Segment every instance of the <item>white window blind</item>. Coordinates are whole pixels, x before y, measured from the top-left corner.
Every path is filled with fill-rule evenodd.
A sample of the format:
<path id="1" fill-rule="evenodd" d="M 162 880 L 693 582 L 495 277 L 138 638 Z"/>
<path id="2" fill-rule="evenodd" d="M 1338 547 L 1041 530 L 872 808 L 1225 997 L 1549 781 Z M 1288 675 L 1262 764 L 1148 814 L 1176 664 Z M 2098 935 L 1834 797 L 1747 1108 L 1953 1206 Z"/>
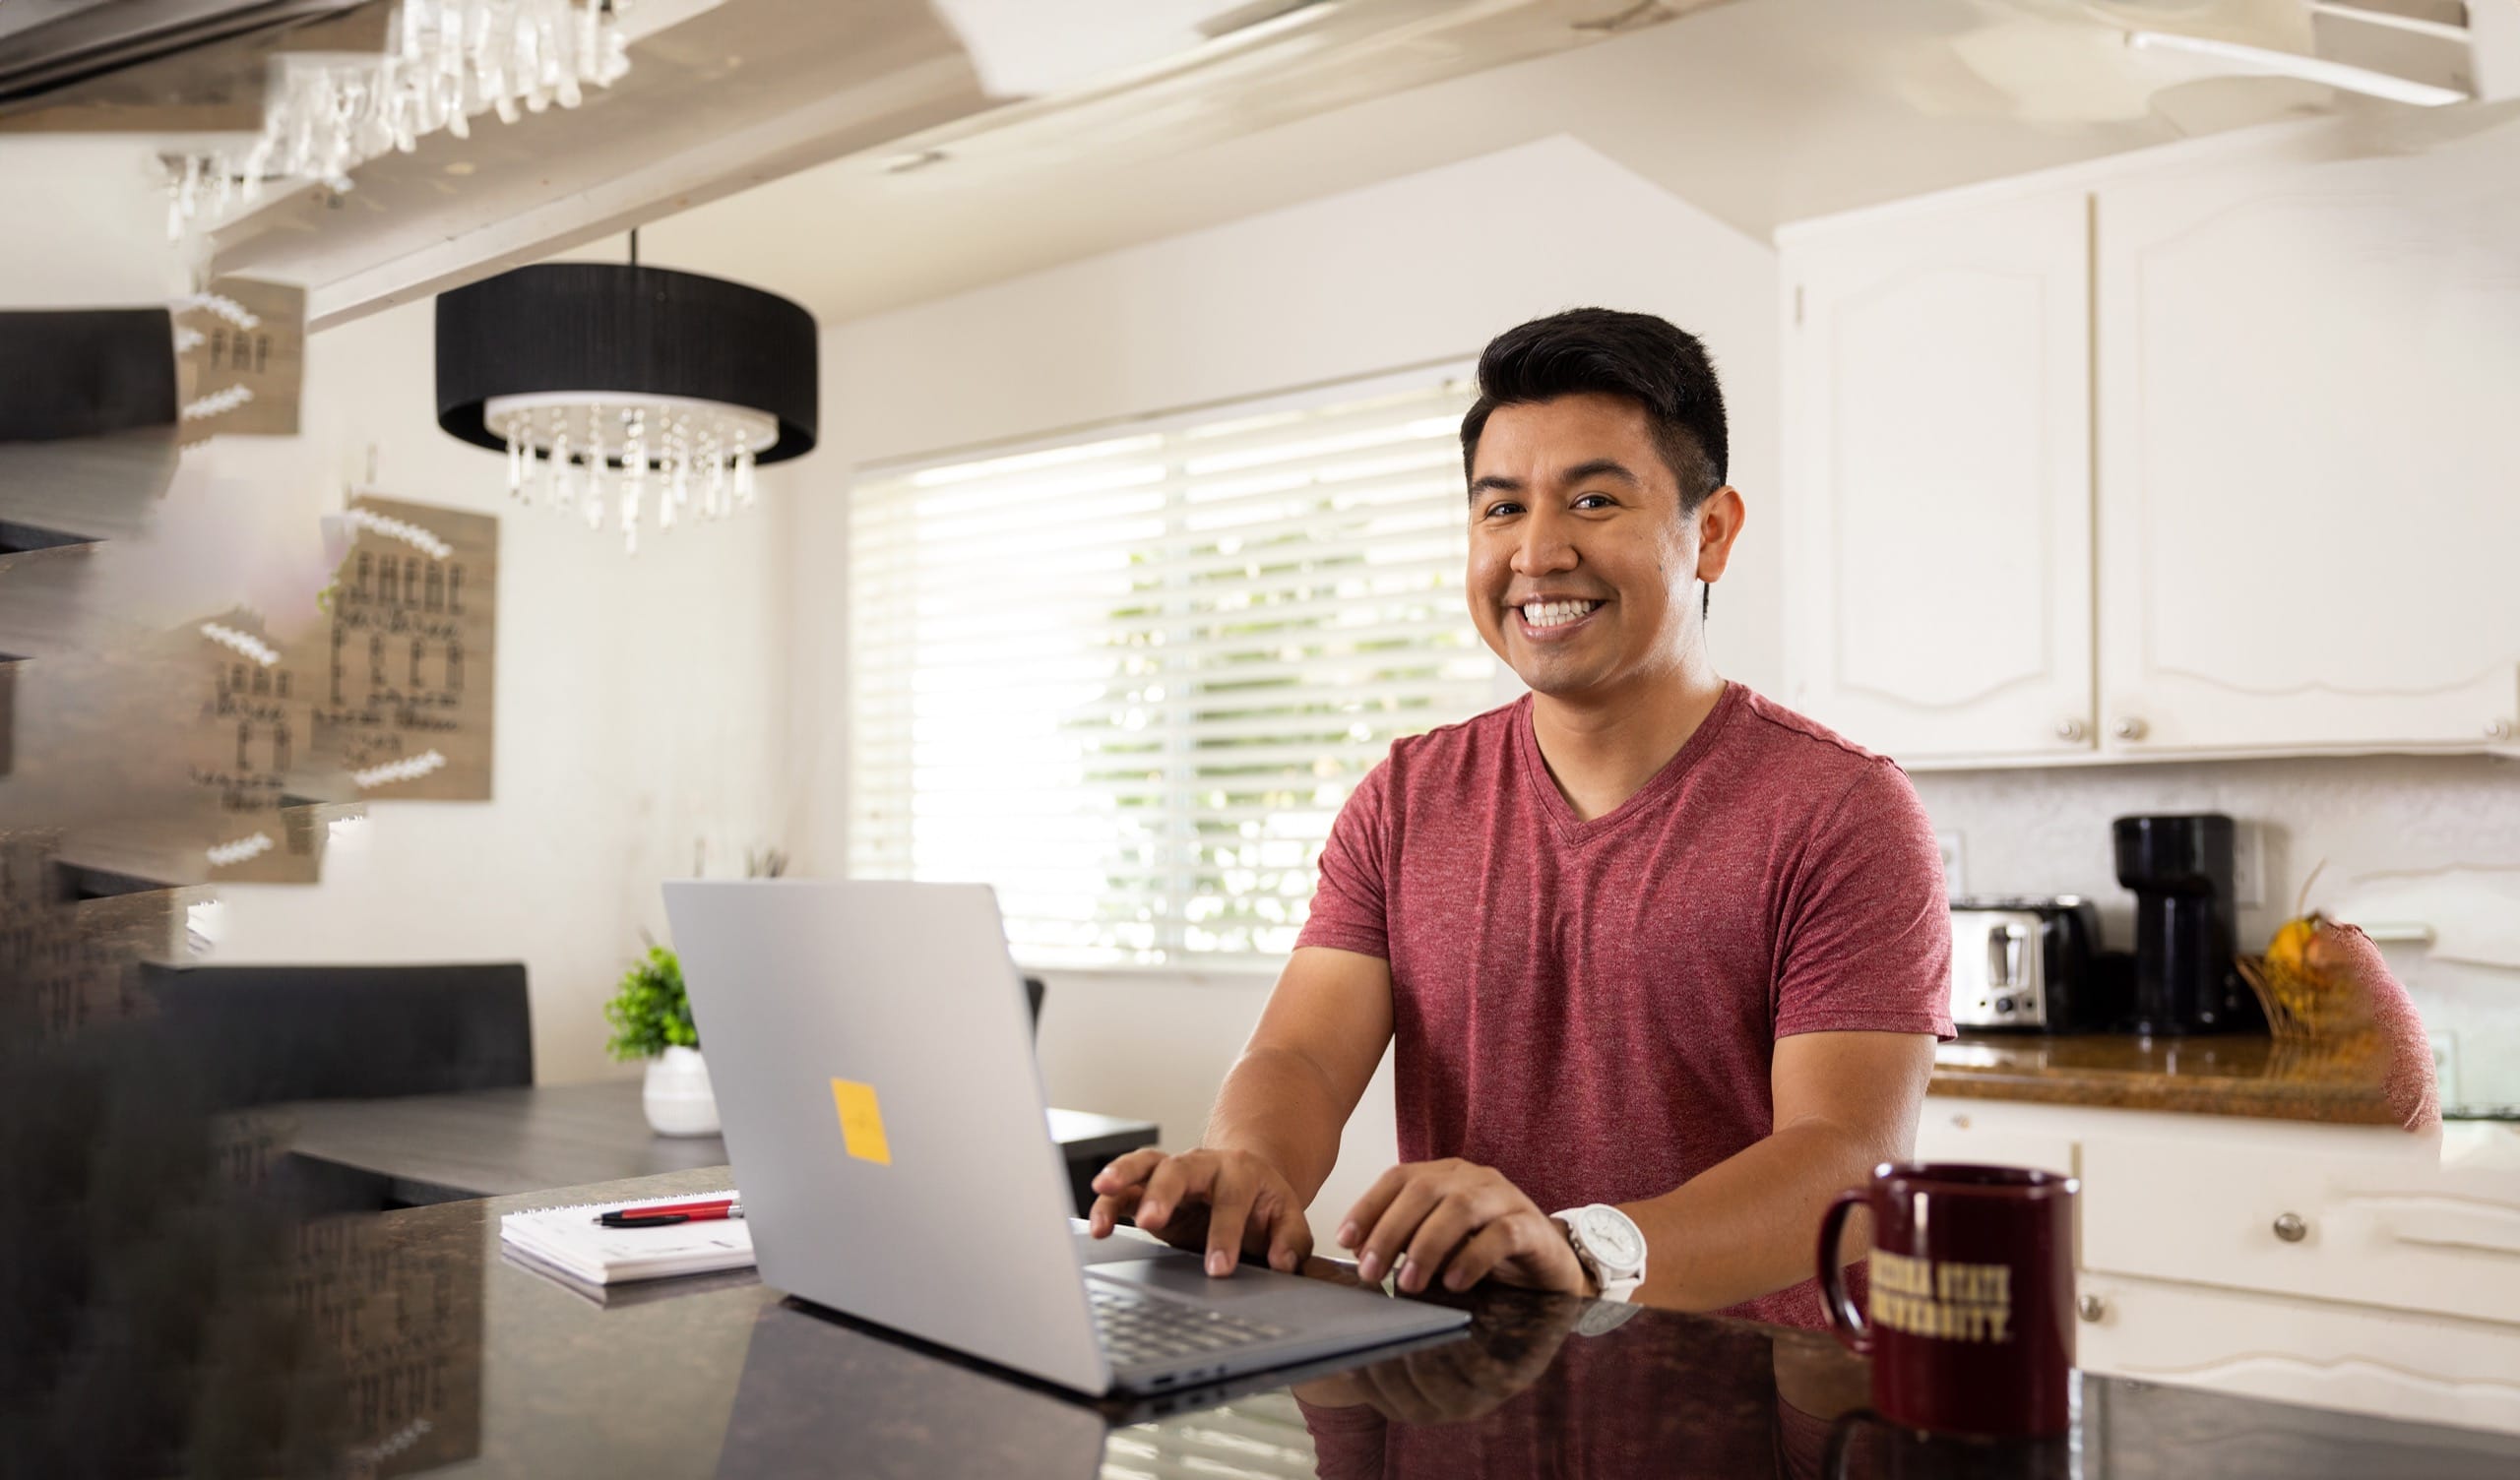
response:
<path id="1" fill-rule="evenodd" d="M 1017 959 L 1040 965 L 1271 965 L 1291 951 L 1313 888 L 1319 851 L 1341 803 L 1396 738 L 1468 716 L 1490 704 L 1492 664 L 1463 606 L 1467 521 L 1457 433 L 1474 389 L 1431 375 L 1116 429 L 1044 448 L 871 476 L 853 489 L 849 556 L 852 707 L 850 870 L 855 876 L 989 882 L 997 889 Z"/>

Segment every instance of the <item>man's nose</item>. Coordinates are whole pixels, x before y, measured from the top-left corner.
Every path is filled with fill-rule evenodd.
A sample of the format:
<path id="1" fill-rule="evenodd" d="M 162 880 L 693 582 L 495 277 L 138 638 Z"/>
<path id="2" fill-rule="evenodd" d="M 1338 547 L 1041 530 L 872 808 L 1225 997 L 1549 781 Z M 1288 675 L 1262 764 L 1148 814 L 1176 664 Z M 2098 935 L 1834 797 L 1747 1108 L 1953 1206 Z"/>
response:
<path id="1" fill-rule="evenodd" d="M 1563 522 L 1549 512 L 1536 511 L 1526 521 L 1513 554 L 1512 565 L 1517 574 L 1531 576 L 1572 569 L 1578 562 L 1577 553 Z"/>

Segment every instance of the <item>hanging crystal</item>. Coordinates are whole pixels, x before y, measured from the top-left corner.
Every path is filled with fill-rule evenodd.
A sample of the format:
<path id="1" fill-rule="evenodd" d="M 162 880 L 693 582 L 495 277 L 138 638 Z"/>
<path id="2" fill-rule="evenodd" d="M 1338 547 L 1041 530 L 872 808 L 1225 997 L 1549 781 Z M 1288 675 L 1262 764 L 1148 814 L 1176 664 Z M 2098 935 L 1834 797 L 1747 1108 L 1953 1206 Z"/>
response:
<path id="1" fill-rule="evenodd" d="M 546 456 L 546 490 L 550 507 L 564 514 L 571 510 L 574 494 L 574 477 L 570 462 L 570 441 L 564 429 L 556 435 Z"/>
<path id="2" fill-rule="evenodd" d="M 509 467 L 508 476 L 508 491 L 511 498 L 522 501 L 525 495 L 524 485 L 526 465 L 525 444 L 520 437 L 516 421 L 510 420 L 506 430 L 506 450 Z"/>
<path id="3" fill-rule="evenodd" d="M 599 463 L 589 467 L 586 495 L 582 501 L 582 512 L 589 531 L 600 530 L 605 512 L 598 478 Z"/>
<path id="4" fill-rule="evenodd" d="M 625 506 L 634 518 L 643 497 L 648 471 L 648 458 L 645 431 L 645 411 L 633 407 L 625 413 L 625 436 L 621 458 L 621 486 Z"/>
<path id="5" fill-rule="evenodd" d="M 753 508 L 756 500 L 754 481 L 755 461 L 750 446 L 749 433 L 738 434 L 733 470 L 733 489 L 738 505 L 745 509 Z"/>

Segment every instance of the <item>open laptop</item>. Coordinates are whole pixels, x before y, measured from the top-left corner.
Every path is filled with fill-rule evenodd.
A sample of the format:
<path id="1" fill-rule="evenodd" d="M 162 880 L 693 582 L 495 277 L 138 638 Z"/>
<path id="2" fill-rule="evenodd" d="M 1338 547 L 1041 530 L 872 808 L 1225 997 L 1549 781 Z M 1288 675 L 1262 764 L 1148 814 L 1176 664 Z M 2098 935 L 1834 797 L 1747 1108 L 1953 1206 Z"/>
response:
<path id="1" fill-rule="evenodd" d="M 1198 1256 L 1126 1235 L 1091 1241 L 1074 1218 L 1065 1163 L 1049 1132 L 1022 981 L 1011 963 L 993 893 L 975 885 L 773 880 L 667 882 L 664 898 L 764 1281 L 812 1302 L 1084 1393 L 1151 1392 L 1409 1340 L 1467 1326 L 1467 1313 L 1246 1265 L 1225 1279 L 1207 1277 Z"/>

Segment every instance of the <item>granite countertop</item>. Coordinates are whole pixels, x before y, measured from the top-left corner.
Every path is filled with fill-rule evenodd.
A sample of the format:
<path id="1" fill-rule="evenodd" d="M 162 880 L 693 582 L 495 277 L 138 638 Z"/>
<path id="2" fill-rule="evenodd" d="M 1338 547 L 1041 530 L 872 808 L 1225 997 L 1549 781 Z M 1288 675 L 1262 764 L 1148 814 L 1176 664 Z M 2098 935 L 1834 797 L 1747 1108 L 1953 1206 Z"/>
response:
<path id="1" fill-rule="evenodd" d="M 980 1475 L 1078 1480 L 1130 1472 L 1260 1477 L 1693 1474 L 1724 1477 L 2045 1475 L 2132 1480 L 2172 1477 L 2506 1476 L 2520 1471 L 2520 1438 L 2422 1426 L 2102 1378 L 2082 1378 L 2075 1434 L 2026 1446 L 1926 1440 L 1887 1429 L 1861 1412 L 1867 1371 L 1823 1334 L 1499 1289 L 1473 1292 L 1471 1332 L 1398 1356 L 1342 1362 L 1162 1398 L 1159 1406 L 1086 1402 L 781 1298 L 747 1271 L 640 1283 L 590 1296 L 502 1256 L 498 1215 L 531 1206 L 724 1189 L 730 1178 L 719 1169 L 325 1221 L 306 1231 L 291 1288 L 338 1371 L 342 1408 L 329 1426 L 355 1473 L 486 1476 Z M 1310 1273 L 1346 1279 L 1347 1266 L 1316 1260 Z"/>
<path id="2" fill-rule="evenodd" d="M 2368 1125 L 2396 1125 L 2399 1119 L 2382 1093 L 2377 1069 L 2367 1064 L 2340 1064 L 2259 1035 L 2217 1035 L 2182 1038 L 2143 1038 L 2130 1035 L 1988 1035 L 1966 1036 L 1937 1046 L 1929 1092 L 1937 1095 Z"/>

